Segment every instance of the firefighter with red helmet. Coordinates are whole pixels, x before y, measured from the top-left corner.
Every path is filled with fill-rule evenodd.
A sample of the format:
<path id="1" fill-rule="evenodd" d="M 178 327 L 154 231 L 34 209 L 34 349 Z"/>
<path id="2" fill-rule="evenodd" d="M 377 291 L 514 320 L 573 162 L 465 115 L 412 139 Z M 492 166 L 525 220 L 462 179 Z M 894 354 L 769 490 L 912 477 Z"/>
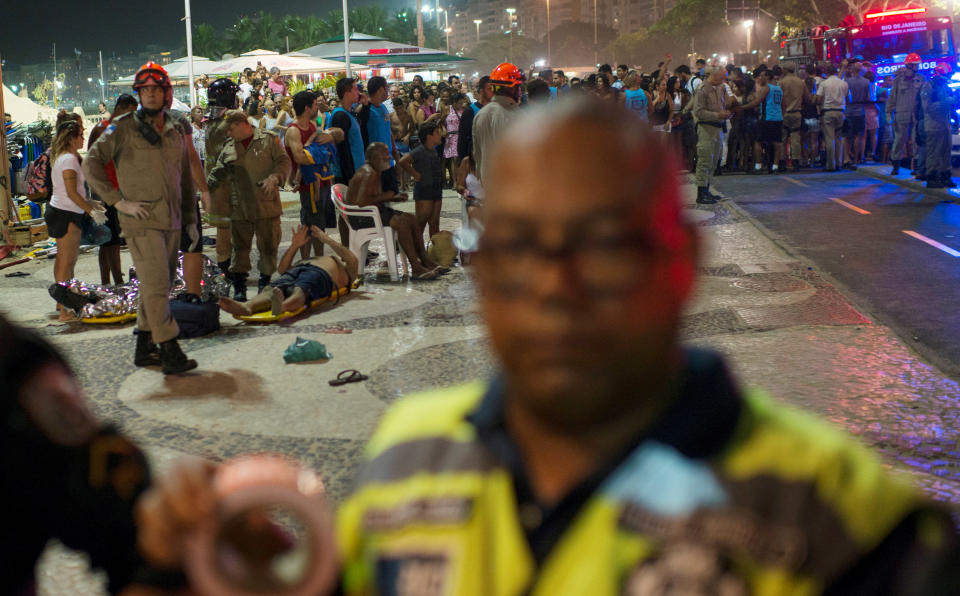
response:
<path id="1" fill-rule="evenodd" d="M 88 184 L 104 201 L 118 210 L 120 225 L 135 265 L 139 283 L 138 330 L 134 361 L 137 366 L 161 365 L 164 374 L 180 373 L 196 367 L 198 363 L 187 358 L 177 343 L 179 328 L 170 311 L 169 296 L 178 261 L 182 223 L 194 247 L 198 244 L 196 199 L 192 179 L 191 153 L 193 145 L 188 132 L 183 129 L 185 118 L 168 114 L 168 108 L 172 100 L 172 86 L 166 71 L 156 63 L 148 62 L 136 73 L 133 87 L 140 99 L 140 110 L 116 118 L 90 149 L 82 165 Z M 114 189 L 104 167 L 111 162 L 115 163 L 119 189 Z"/>
<path id="2" fill-rule="evenodd" d="M 525 77 L 522 71 L 511 63 L 502 63 L 491 72 L 489 84 L 494 88 L 494 95 L 492 101 L 484 106 L 476 115 L 473 122 L 473 159 L 479 176 L 482 183 L 485 166 L 483 160 L 495 141 L 512 120 L 515 111 L 518 106 Z"/>
<path id="3" fill-rule="evenodd" d="M 893 167 L 890 175 L 898 175 L 901 166 L 909 169 L 911 165 L 909 146 L 912 139 L 916 120 L 915 111 L 923 81 L 923 77 L 918 75 L 917 71 L 922 60 L 918 54 L 912 53 L 907 56 L 904 66 L 897 71 L 886 105 L 887 120 L 892 123 L 894 137 L 891 155 Z"/>

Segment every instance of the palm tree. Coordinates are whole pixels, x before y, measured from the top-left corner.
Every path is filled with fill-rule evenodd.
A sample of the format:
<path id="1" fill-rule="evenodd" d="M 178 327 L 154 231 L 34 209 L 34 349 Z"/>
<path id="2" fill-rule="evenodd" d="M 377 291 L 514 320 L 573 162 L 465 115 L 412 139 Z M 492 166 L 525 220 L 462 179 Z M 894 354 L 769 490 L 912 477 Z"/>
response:
<path id="1" fill-rule="evenodd" d="M 280 25 L 283 35 L 288 39 L 291 50 L 299 49 L 306 46 L 302 43 L 302 32 L 304 28 L 304 22 L 305 18 L 297 15 L 284 15 L 280 20 Z"/>
<path id="2" fill-rule="evenodd" d="M 333 10 L 328 12 L 327 16 L 324 20 L 328 25 L 332 33 L 331 37 L 338 35 L 342 35 L 343 31 L 343 18 L 342 11 L 338 10 Z"/>
<path id="3" fill-rule="evenodd" d="M 411 9 L 399 9 L 385 21 L 381 35 L 386 38 L 399 43 L 416 43 L 416 20 L 415 15 Z"/>
<path id="4" fill-rule="evenodd" d="M 277 51 L 281 51 L 285 49 L 285 40 L 283 35 L 281 35 L 281 26 L 279 22 L 275 20 L 272 14 L 260 11 L 253 24 L 252 31 L 252 42 L 255 47 L 264 49 Z"/>
<path id="5" fill-rule="evenodd" d="M 375 5 L 354 8 L 350 12 L 350 26 L 352 31 L 364 33 L 377 36 L 382 35 L 385 26 L 389 20 L 389 16 L 383 7 Z"/>
<path id="6" fill-rule="evenodd" d="M 309 15 L 305 17 L 297 18 L 289 24 L 297 30 L 291 35 L 291 49 L 303 49 L 317 44 L 326 39 L 336 35 L 338 32 L 335 26 L 320 18 L 314 15 Z M 339 31 L 342 32 L 342 22 Z"/>
<path id="7" fill-rule="evenodd" d="M 247 15 L 241 15 L 237 20 L 233 27 L 228 29 L 227 34 L 226 46 L 230 53 L 237 55 L 252 50 L 253 40 L 253 21 Z"/>
<path id="8" fill-rule="evenodd" d="M 193 48 L 196 55 L 210 58 L 212 60 L 219 60 L 223 43 L 223 39 L 213 26 L 207 23 L 199 23 L 194 26 L 193 37 Z"/>

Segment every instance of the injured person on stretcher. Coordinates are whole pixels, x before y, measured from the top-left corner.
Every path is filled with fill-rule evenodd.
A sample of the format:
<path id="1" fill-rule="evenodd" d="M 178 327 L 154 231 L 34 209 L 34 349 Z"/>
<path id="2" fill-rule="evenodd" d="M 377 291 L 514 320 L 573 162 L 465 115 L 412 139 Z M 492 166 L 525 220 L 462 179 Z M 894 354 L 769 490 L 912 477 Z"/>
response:
<path id="1" fill-rule="evenodd" d="M 350 288 L 358 275 L 359 261 L 351 251 L 334 240 L 318 227 L 300 225 L 293 233 L 292 243 L 282 257 L 278 267 L 279 277 L 274 280 L 259 294 L 249 301 L 239 302 L 222 296 L 219 302 L 221 309 L 235 316 L 248 316 L 269 310 L 274 315 L 295 312 L 317 300 L 327 298 L 334 292 L 342 288 Z M 319 256 L 299 261 L 296 265 L 290 266 L 299 249 L 308 243 L 311 237 L 330 247 L 336 256 Z"/>

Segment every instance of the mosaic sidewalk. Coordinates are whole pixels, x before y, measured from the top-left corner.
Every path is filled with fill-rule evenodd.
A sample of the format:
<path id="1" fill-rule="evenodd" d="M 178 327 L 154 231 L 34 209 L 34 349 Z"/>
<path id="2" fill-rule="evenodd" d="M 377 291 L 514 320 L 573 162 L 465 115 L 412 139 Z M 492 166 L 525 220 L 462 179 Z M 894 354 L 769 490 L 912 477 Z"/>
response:
<path id="1" fill-rule="evenodd" d="M 52 261 L 34 262 L 3 271 L 28 271 L 29 277 L 1 279 L 0 308 L 17 321 L 38 329 L 66 351 L 100 416 L 121 424 L 148 452 L 158 471 L 183 452 L 218 460 L 249 451 L 276 450 L 308 461 L 322 473 L 332 498 L 340 499 L 349 488 L 361 449 L 385 407 L 404 394 L 490 375 L 494 365 L 476 309 L 472 282 L 460 267 L 437 282 L 390 282 L 380 261 L 367 270 L 364 287 L 338 305 L 283 325 L 250 327 L 224 316 L 220 333 L 182 343 L 201 368 L 189 377 L 167 377 L 131 366 L 132 326 L 98 328 L 51 325 L 55 312 L 45 289 L 52 281 Z M 725 352 L 742 382 L 764 388 L 779 401 L 811 411 L 852 432 L 880 452 L 889 464 L 907 471 L 933 498 L 960 503 L 959 449 L 949 429 L 958 428 L 959 385 L 919 359 L 885 327 L 871 321 L 812 266 L 784 252 L 742 215 L 726 206 L 696 207 L 691 186 L 687 213 L 700 227 L 703 245 L 698 292 L 682 322 L 685 341 Z M 53 545 L 40 566 L 43 595 L 102 594 L 99 580 L 90 574 L 82 558 Z M 283 365 L 281 351 L 299 335 L 324 342 L 334 357 L 325 363 Z M 367 382 L 332 389 L 325 382 L 351 367 L 371 376 Z M 459 201 L 451 196 L 444 201 L 443 229 L 459 227 Z M 95 254 L 85 254 L 77 267 L 83 279 L 98 279 Z M 284 212 L 285 248 L 298 215 L 292 207 Z"/>

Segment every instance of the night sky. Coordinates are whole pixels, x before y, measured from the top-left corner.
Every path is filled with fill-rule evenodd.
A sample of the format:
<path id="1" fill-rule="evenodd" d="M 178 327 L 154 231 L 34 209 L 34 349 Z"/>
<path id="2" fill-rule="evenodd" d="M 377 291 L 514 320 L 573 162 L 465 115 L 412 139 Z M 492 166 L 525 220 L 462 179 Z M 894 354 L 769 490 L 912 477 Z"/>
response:
<path id="1" fill-rule="evenodd" d="M 41 62 L 50 56 L 52 44 L 56 42 L 58 58 L 72 56 L 74 48 L 87 52 L 103 51 L 105 57 L 115 52 L 122 53 L 141 49 L 148 44 L 185 46 L 184 2 L 180 0 L 127 1 L 107 0 L 0 0 L 0 53 L 7 66 L 17 68 L 20 64 Z M 284 14 L 314 14 L 321 16 L 342 7 L 340 0 L 284 0 L 280 3 L 261 0 L 192 0 L 191 9 L 194 23 L 207 22 L 217 27 L 225 27 L 242 14 L 254 14 L 261 9 L 277 16 Z M 389 0 L 377 3 L 388 7 L 413 4 L 413 0 Z M 368 4 L 376 0 L 350 0 L 351 6 Z"/>

